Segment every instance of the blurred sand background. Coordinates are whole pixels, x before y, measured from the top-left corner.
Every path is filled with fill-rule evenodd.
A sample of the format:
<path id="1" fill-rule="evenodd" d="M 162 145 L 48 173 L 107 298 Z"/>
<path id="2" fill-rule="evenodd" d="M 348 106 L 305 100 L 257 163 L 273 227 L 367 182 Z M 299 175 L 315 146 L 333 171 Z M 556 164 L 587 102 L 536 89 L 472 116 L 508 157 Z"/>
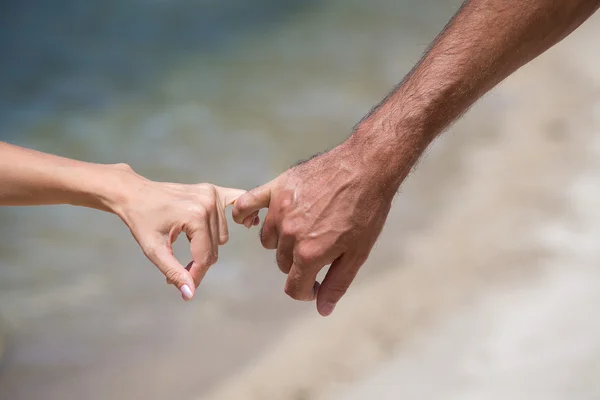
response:
<path id="1" fill-rule="evenodd" d="M 96 212 L 59 207 L 0 210 L 0 313 L 6 322 L 8 349 L 0 369 L 0 399 L 284 399 L 591 399 L 600 399 L 600 325 L 594 319 L 600 296 L 599 250 L 600 213 L 594 208 L 600 198 L 600 55 L 595 44 L 600 32 L 600 19 L 596 17 L 550 52 L 517 73 L 481 101 L 470 113 L 434 144 L 403 187 L 383 233 L 358 281 L 330 319 L 318 318 L 313 304 L 294 303 L 283 295 L 284 276 L 276 269 L 272 254 L 261 249 L 255 234 L 232 226 L 231 241 L 205 281 L 199 299 L 184 305 L 142 256 L 119 221 Z M 206 180 L 247 189 L 274 177 L 295 161 L 342 141 L 354 123 L 409 69 L 461 2 L 405 1 L 256 2 L 155 2 L 61 2 L 44 8 L 36 1 L 3 3 L 1 49 L 12 57 L 2 65 L 0 111 L 2 140 L 99 163 L 124 161 L 149 178 L 193 182 Z M 179 244 L 178 255 L 187 259 L 185 243 Z"/>

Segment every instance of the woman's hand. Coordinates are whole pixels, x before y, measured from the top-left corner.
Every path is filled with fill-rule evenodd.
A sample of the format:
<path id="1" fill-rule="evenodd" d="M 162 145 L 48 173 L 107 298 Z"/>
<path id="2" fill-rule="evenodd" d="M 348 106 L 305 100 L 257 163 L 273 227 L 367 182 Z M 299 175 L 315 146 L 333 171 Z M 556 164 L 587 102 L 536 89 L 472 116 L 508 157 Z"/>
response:
<path id="1" fill-rule="evenodd" d="M 226 243 L 229 237 L 225 209 L 246 191 L 236 189 L 224 188 L 207 183 L 190 185 L 149 181 L 129 170 L 133 183 L 127 185 L 128 189 L 114 207 L 114 211 L 127 225 L 146 256 L 154 263 L 165 276 L 168 283 L 174 284 L 180 291 L 184 300 L 190 300 L 211 265 L 215 264 L 218 258 L 218 246 Z M 184 268 L 173 255 L 172 244 L 182 232 L 186 234 L 191 246 L 192 261 Z"/>
<path id="2" fill-rule="evenodd" d="M 0 142 L 0 205 L 33 205 L 68 204 L 93 208 L 117 214 L 127 225 L 146 255 L 161 271 L 166 277 L 168 282 L 174 284 L 180 291 L 184 300 L 190 300 L 209 267 L 216 262 L 218 255 L 218 246 L 227 242 L 228 232 L 224 209 L 246 191 L 219 187 L 209 184 L 197 184 L 191 185 L 153 182 L 137 174 L 127 164 L 106 165 L 83 162 L 23 148 Z M 192 262 L 185 269 L 175 258 L 172 251 L 172 244 L 181 232 L 185 232 L 191 244 Z M 246 226 L 258 223 L 258 217 L 249 217 Z"/>

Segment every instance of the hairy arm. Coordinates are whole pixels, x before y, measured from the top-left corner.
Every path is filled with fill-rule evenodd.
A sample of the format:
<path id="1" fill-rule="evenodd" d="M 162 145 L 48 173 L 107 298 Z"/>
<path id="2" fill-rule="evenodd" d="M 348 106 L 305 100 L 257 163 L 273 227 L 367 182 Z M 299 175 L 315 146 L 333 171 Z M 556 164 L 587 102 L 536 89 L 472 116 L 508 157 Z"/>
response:
<path id="1" fill-rule="evenodd" d="M 462 115 L 474 102 L 509 75 L 563 39 L 594 13 L 600 6 L 600 0 L 467 0 L 431 46 L 422 59 L 396 88 L 356 126 L 355 131 L 349 142 L 358 144 L 365 160 L 369 164 L 378 160 L 386 160 L 383 174 L 389 187 L 397 189 L 427 145 L 449 125 Z"/>
<path id="2" fill-rule="evenodd" d="M 317 300 L 317 307 L 322 316 L 330 315 L 366 260 L 383 226 L 398 188 L 424 150 L 436 136 L 470 107 L 481 96 L 517 69 L 559 41 L 575 29 L 599 7 L 600 0 L 468 0 L 434 42 L 421 61 L 395 89 L 356 126 L 355 131 L 347 141 L 333 149 L 287 171 L 272 181 L 243 195 L 234 206 L 234 219 L 239 223 L 248 223 L 260 208 L 270 207 L 261 232 L 261 241 L 264 247 L 277 250 L 276 258 L 279 268 L 288 275 L 284 291 L 297 300 Z M 318 272 L 327 265 L 331 265 L 319 287 L 315 282 Z"/>

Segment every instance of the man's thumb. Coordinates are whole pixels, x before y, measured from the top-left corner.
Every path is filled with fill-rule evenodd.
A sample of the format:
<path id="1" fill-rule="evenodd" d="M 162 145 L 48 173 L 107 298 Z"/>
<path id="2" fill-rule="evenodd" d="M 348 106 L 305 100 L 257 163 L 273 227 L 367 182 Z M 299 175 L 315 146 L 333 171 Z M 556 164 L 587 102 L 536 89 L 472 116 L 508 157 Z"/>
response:
<path id="1" fill-rule="evenodd" d="M 245 193 L 235 200 L 232 213 L 234 222 L 242 224 L 245 218 L 263 208 L 269 207 L 272 188 L 274 181 L 268 183 Z"/>

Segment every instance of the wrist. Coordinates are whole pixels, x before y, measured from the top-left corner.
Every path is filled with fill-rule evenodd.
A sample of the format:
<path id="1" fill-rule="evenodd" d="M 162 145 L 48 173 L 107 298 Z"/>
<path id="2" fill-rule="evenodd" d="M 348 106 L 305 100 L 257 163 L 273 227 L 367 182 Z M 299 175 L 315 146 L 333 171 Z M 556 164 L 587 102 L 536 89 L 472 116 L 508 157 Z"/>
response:
<path id="1" fill-rule="evenodd" d="M 380 109 L 361 122 L 355 129 L 353 133 L 343 145 L 356 156 L 365 169 L 373 173 L 373 178 L 378 180 L 383 189 L 396 193 L 401 184 L 424 151 L 435 137 L 421 120 L 415 116 L 399 117 L 391 110 L 385 110 L 385 105 Z"/>
<path id="2" fill-rule="evenodd" d="M 126 164 L 89 164 L 87 170 L 82 186 L 76 189 L 78 195 L 74 197 L 73 205 L 83 206 L 97 209 L 113 213 L 122 218 L 125 208 L 132 198 L 134 193 L 146 179 L 137 174 Z"/>

